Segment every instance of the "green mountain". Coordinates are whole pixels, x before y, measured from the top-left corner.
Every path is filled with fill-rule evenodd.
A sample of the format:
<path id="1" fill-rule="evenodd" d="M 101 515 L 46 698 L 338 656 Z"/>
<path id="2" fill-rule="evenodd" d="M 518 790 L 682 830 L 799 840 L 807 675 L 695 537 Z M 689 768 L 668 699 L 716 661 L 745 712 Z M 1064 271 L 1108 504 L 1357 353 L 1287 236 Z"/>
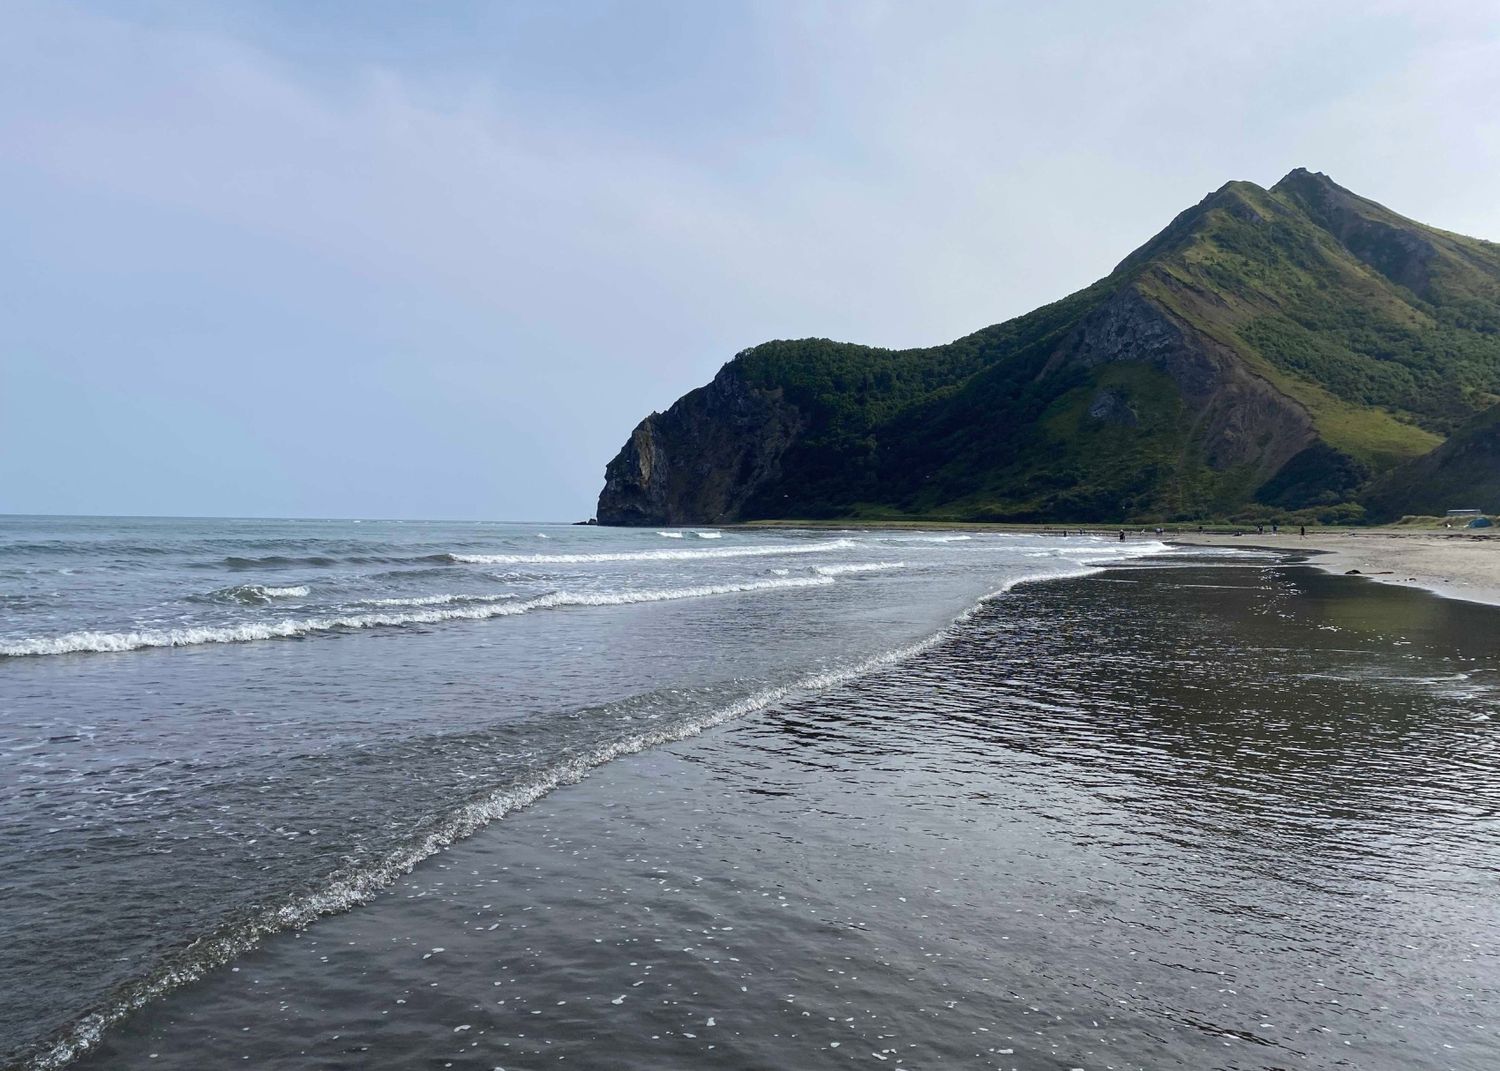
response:
<path id="1" fill-rule="evenodd" d="M 1269 189 L 1233 181 L 1184 212 L 1104 279 L 1054 304 L 941 346 L 899 351 L 814 339 L 770 342 L 739 353 L 706 385 L 642 421 L 607 469 L 597 517 L 604 524 L 714 523 L 763 518 L 943 518 L 976 520 L 1129 521 L 1240 516 L 1360 519 L 1367 491 L 1380 488 L 1382 513 L 1403 504 L 1388 475 L 1434 450 L 1476 414 L 1500 401 L 1500 246 L 1418 224 L 1300 168 Z"/>
<path id="2" fill-rule="evenodd" d="M 1377 478 L 1363 495 L 1373 519 L 1394 519 L 1404 514 L 1441 515 L 1448 509 L 1477 509 L 1490 514 L 1500 513 L 1500 405 L 1487 410 L 1460 428 L 1440 447 Z"/>

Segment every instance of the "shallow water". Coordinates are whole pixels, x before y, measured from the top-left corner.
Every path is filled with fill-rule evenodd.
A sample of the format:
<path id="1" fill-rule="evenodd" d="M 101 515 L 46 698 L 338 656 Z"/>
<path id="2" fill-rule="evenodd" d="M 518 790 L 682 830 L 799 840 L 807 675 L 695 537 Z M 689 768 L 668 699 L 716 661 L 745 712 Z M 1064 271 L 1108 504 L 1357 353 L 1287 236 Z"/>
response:
<path id="1" fill-rule="evenodd" d="M 1489 1069 L 1500 1065 L 1500 708 L 1497 611 L 1293 567 L 1231 566 L 1212 558 L 1168 568 L 1163 561 L 1013 590 L 990 603 L 936 646 L 822 692 L 609 765 L 437 855 L 368 905 L 279 937 L 121 1024 L 83 1066 L 116 1067 L 699 1067 L 1231 1068 Z"/>
<path id="2" fill-rule="evenodd" d="M 1024 578 L 1085 572 L 1084 560 L 1160 551 L 1153 542 L 905 532 L 628 531 L 562 526 L 365 522 L 0 518 L 0 856 L 5 862 L 0 938 L 0 1062 L 29 1053 L 46 1066 L 62 1064 L 128 1008 L 183 984 L 270 934 L 363 901 L 442 847 L 606 762 L 836 682 L 921 648 L 984 595 Z"/>

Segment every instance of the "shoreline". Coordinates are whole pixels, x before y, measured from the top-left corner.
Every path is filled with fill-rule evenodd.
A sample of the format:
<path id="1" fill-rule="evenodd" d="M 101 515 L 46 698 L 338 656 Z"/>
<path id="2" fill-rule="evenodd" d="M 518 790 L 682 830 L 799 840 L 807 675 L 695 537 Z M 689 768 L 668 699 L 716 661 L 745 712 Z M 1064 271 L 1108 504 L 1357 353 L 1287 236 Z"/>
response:
<path id="1" fill-rule="evenodd" d="M 1160 537 L 1150 528 L 1123 526 L 1128 538 L 1139 538 L 1141 534 L 1181 547 L 1238 547 L 1307 554 L 1306 564 L 1330 573 L 1358 575 L 1382 583 L 1415 588 L 1449 599 L 1500 606 L 1500 537 L 1464 529 L 1409 528 L 1392 526 L 1365 528 L 1310 528 L 1304 538 L 1290 525 L 1281 533 L 1245 531 L 1248 526 L 1236 526 L 1239 536 L 1228 530 L 1199 532 L 1190 527 L 1165 526 Z M 725 529 L 790 528 L 894 530 L 952 530 L 1044 535 L 1077 532 L 1107 537 L 1121 530 L 1122 525 L 1018 524 L 945 521 L 784 521 L 722 525 Z"/>
<path id="2" fill-rule="evenodd" d="M 1489 537 L 1458 534 L 1463 530 L 1441 533 L 1389 529 L 1345 530 L 1332 531 L 1312 530 L 1305 538 L 1294 533 L 1262 533 L 1237 537 L 1212 533 L 1169 533 L 1163 538 L 1174 547 L 1244 547 L 1307 555 L 1306 564 L 1332 574 L 1355 575 L 1386 584 L 1419 589 L 1444 598 L 1500 606 L 1500 549 Z"/>

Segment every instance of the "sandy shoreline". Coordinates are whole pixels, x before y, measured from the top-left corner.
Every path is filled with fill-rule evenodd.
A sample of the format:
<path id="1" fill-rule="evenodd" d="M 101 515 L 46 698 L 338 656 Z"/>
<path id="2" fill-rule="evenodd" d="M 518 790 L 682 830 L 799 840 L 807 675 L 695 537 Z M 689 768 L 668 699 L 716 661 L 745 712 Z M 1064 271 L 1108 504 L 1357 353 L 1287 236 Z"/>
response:
<path id="1" fill-rule="evenodd" d="M 1500 605 L 1500 540 L 1463 529 L 1449 531 L 1379 529 L 1312 530 L 1303 538 L 1293 529 L 1275 535 L 1250 533 L 1239 537 L 1224 534 L 1168 533 L 1164 538 L 1175 545 L 1263 547 L 1292 552 L 1309 552 L 1309 565 L 1340 574 L 1354 570 L 1377 581 L 1419 588 L 1449 598 Z"/>
<path id="2" fill-rule="evenodd" d="M 1203 533 L 1169 526 L 1159 538 L 1178 546 L 1262 547 L 1283 551 L 1308 553 L 1310 565 L 1339 574 L 1354 570 L 1374 580 L 1422 589 L 1449 598 L 1500 606 L 1500 528 L 1494 536 L 1461 528 L 1446 530 L 1427 528 L 1311 528 L 1304 538 L 1294 526 L 1276 534 L 1245 529 L 1239 537 L 1223 530 Z M 1086 526 L 905 520 L 899 521 L 836 521 L 770 521 L 724 527 L 809 527 L 843 529 L 924 529 L 1055 534 L 1063 531 L 1112 536 L 1119 528 L 1092 524 Z M 1127 538 L 1154 537 L 1153 529 L 1126 526 Z"/>

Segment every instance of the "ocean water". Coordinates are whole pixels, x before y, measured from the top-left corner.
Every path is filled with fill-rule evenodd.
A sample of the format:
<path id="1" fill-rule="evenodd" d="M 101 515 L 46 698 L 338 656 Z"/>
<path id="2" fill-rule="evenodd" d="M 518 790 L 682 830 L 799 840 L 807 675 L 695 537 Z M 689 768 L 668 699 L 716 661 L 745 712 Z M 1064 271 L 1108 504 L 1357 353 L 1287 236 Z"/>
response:
<path id="1" fill-rule="evenodd" d="M 269 939 L 195 985 L 181 988 L 109 1031 L 83 1068 L 670 1068 L 968 1068 L 1019 1071 L 1491 1070 L 1500 1065 L 1500 756 L 1496 610 L 1282 564 L 1185 555 L 1149 558 L 1099 574 L 1009 589 L 926 648 L 841 683 L 609 764 L 430 859 L 366 906 Z"/>
<path id="2" fill-rule="evenodd" d="M 808 702 L 948 643 L 986 598 L 1030 579 L 1087 575 L 1097 562 L 1152 558 L 1166 549 L 1152 540 L 874 531 L 616 530 L 552 525 L 0 517 L 0 851 L 4 908 L 0 949 L 0 1059 L 23 1066 L 62 1067 L 104 1039 L 131 1010 L 189 991 L 265 940 L 374 899 L 427 859 L 608 763 L 791 703 Z"/>

